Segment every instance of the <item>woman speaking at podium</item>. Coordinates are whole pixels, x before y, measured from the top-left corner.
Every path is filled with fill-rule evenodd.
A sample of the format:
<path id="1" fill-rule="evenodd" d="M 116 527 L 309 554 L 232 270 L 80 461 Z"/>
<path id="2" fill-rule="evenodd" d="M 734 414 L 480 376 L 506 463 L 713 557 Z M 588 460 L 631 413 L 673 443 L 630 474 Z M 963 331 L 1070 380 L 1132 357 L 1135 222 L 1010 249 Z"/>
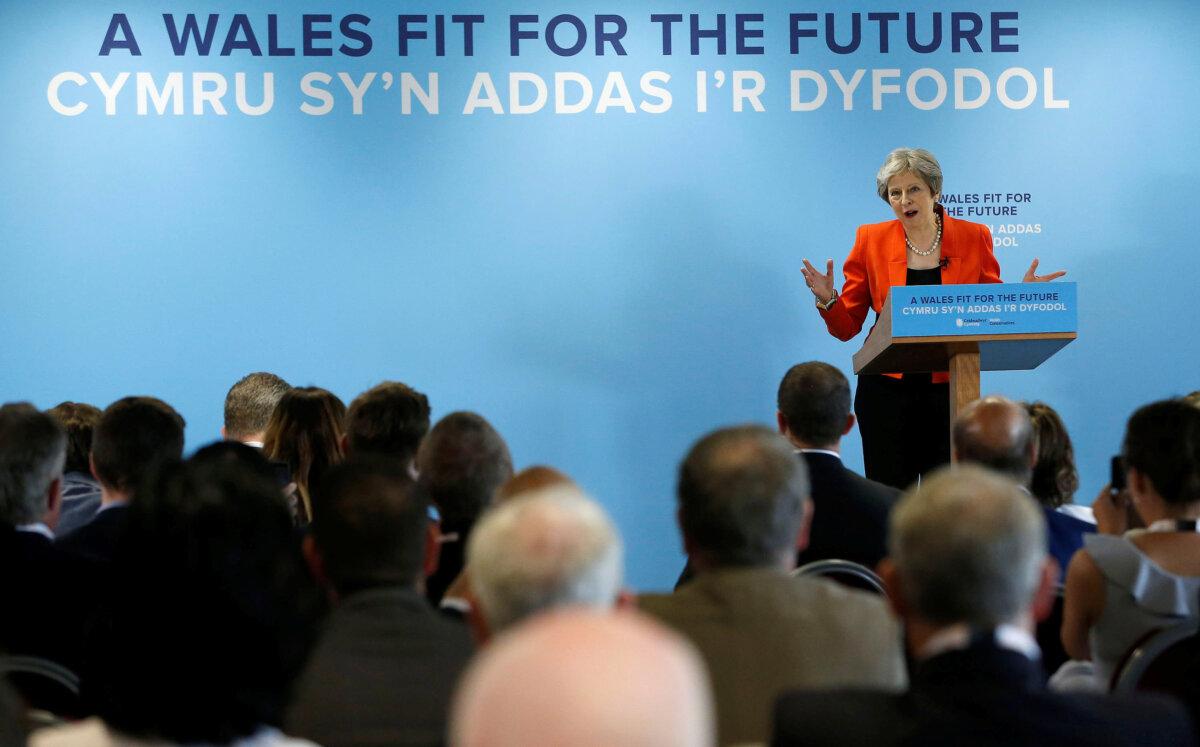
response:
<path id="1" fill-rule="evenodd" d="M 859 226 L 853 247 L 843 266 L 845 282 L 840 294 L 834 286 L 834 266 L 831 258 L 823 274 L 805 258 L 802 272 L 831 335 L 848 341 L 860 332 L 869 309 L 879 312 L 892 285 L 924 285 L 1000 283 L 1000 269 L 993 252 L 992 237 L 987 226 L 947 216 L 938 202 L 944 178 L 935 156 L 925 149 L 899 148 L 891 152 L 876 175 L 877 193 L 893 209 L 895 220 Z M 859 375 L 854 404 L 863 443 L 866 476 L 904 490 L 925 473 L 950 460 L 948 373 Z M 1049 281 L 1066 273 L 1035 274 L 1039 260 L 1034 259 L 1023 281 Z"/>

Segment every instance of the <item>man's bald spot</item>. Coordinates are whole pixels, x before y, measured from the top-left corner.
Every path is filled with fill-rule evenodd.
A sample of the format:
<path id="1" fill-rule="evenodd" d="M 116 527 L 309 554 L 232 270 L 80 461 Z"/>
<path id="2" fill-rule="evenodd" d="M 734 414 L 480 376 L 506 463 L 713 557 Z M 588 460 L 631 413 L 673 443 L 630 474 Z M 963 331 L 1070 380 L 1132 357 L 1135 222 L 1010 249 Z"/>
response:
<path id="1" fill-rule="evenodd" d="M 464 747 L 503 747 L 540 744 L 597 744 L 694 747 L 712 744 L 714 738 L 711 694 L 703 665 L 695 651 L 676 634 L 635 612 L 603 613 L 572 610 L 545 614 L 500 637 L 478 657 L 463 679 L 452 713 L 452 744 Z"/>
<path id="2" fill-rule="evenodd" d="M 992 395 L 972 402 L 961 411 L 955 420 L 952 435 L 953 449 L 957 461 L 981 464 L 1009 475 L 1022 484 L 1027 485 L 1036 451 L 1035 434 L 1032 422 L 1026 410 L 1020 404 L 1002 396 Z"/>

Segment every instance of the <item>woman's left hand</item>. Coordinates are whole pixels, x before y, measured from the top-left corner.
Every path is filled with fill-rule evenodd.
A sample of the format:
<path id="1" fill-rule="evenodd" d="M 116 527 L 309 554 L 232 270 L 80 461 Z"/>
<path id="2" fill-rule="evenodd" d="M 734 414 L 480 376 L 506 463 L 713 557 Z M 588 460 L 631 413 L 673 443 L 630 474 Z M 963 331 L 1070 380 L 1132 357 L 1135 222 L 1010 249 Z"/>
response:
<path id="1" fill-rule="evenodd" d="M 1039 259 L 1035 258 L 1032 262 L 1030 267 L 1024 275 L 1023 282 L 1048 282 L 1063 276 L 1066 274 L 1066 271 L 1059 271 L 1051 273 L 1047 275 L 1039 275 L 1035 274 L 1039 263 Z"/>

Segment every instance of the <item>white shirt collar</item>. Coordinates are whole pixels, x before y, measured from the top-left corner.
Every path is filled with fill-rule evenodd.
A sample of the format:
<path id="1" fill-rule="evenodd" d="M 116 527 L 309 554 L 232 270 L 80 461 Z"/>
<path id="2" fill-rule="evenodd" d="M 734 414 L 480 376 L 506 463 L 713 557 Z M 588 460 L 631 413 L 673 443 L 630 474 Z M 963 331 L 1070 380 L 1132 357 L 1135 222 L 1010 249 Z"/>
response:
<path id="1" fill-rule="evenodd" d="M 796 453 L 813 453 L 830 455 L 841 460 L 840 453 L 831 450 L 811 448 L 796 449 Z"/>
<path id="2" fill-rule="evenodd" d="M 40 534 L 52 541 L 54 540 L 54 534 L 46 524 L 42 522 L 33 522 L 31 523 L 18 525 L 14 527 L 18 531 Z"/>
<path id="3" fill-rule="evenodd" d="M 963 624 L 946 627 L 932 636 L 917 654 L 918 659 L 927 659 L 946 652 L 965 649 L 970 645 L 972 632 L 968 625 Z M 1039 660 L 1041 655 L 1036 640 L 1026 631 L 1014 625 L 1004 624 L 997 627 L 994 632 L 994 640 L 997 647 L 1011 650 L 1021 654 L 1032 660 Z"/>

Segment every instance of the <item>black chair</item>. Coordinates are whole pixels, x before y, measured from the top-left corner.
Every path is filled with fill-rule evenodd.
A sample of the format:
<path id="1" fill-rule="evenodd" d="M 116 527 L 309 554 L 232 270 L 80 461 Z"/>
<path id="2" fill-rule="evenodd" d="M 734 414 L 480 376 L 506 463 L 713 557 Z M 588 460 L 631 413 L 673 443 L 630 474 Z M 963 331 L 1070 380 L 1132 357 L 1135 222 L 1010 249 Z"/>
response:
<path id="1" fill-rule="evenodd" d="M 1195 619 L 1152 631 L 1143 636 L 1123 657 L 1112 677 L 1109 688 L 1114 692 L 1127 692 L 1148 690 L 1169 692 L 1177 694 L 1181 687 L 1190 686 L 1196 696 L 1200 694 L 1200 622 Z"/>
<path id="2" fill-rule="evenodd" d="M 887 594 L 881 578 L 873 571 L 865 566 L 851 561 L 836 559 L 825 559 L 808 563 L 795 569 L 792 573 L 795 577 L 806 576 L 817 576 L 826 577 L 833 581 L 845 586 L 878 594 L 886 598 Z"/>
<path id="3" fill-rule="evenodd" d="M 76 718 L 84 714 L 80 698 L 80 681 L 75 673 L 53 661 L 32 656 L 2 655 L 0 659 L 0 677 L 7 681 L 29 706 L 28 718 L 33 726 L 53 725 L 64 719 Z"/>

